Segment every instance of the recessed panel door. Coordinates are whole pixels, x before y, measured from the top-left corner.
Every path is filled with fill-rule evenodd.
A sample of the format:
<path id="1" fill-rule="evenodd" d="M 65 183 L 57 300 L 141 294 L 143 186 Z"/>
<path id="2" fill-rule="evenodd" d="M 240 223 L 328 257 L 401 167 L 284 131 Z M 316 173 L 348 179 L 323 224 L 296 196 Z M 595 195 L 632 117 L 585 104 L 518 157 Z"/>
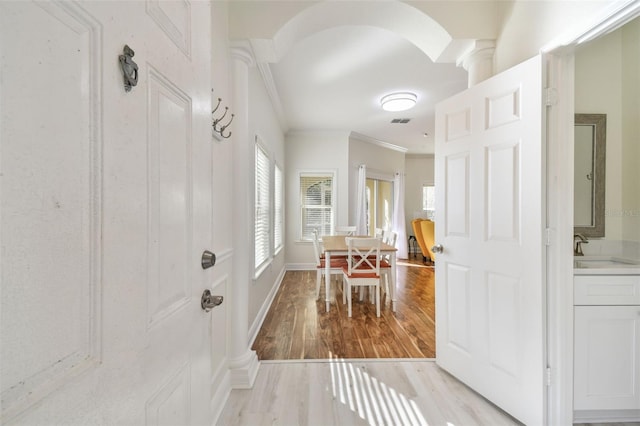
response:
<path id="1" fill-rule="evenodd" d="M 543 204 L 542 181 L 543 171 L 541 81 L 541 60 L 538 56 L 438 104 L 436 116 L 436 242 L 444 247 L 436 263 L 437 363 L 525 424 L 542 424 L 544 420 L 544 325 Z"/>
<path id="2" fill-rule="evenodd" d="M 207 2 L 149 1 L 122 2 L 0 2 L 1 62 L 2 272 L 1 370 L 2 398 L 1 424 L 211 424 L 211 372 L 212 316 L 200 308 L 200 295 L 215 282 L 212 270 L 203 270 L 199 262 L 203 250 L 211 247 L 211 54 L 209 34 L 210 6 Z M 130 60 L 137 64 L 137 84 L 126 92 L 119 57 L 127 44 L 134 53 Z"/>

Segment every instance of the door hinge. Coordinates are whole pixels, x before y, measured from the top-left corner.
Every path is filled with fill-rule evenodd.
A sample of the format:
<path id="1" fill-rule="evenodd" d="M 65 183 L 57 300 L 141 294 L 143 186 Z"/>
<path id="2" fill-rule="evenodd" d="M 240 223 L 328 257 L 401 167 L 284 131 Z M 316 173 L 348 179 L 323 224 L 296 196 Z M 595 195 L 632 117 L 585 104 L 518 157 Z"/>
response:
<path id="1" fill-rule="evenodd" d="M 547 386 L 551 386 L 552 382 L 552 372 L 550 367 L 547 367 L 546 372 L 546 384 Z"/>
<path id="2" fill-rule="evenodd" d="M 551 246 L 552 240 L 552 229 L 550 228 L 546 228 L 545 231 L 545 245 L 547 246 Z"/>
<path id="3" fill-rule="evenodd" d="M 546 88 L 544 89 L 545 93 L 545 105 L 548 106 L 553 106 L 557 105 L 558 99 L 558 93 L 556 89 L 551 87 L 550 88 Z"/>

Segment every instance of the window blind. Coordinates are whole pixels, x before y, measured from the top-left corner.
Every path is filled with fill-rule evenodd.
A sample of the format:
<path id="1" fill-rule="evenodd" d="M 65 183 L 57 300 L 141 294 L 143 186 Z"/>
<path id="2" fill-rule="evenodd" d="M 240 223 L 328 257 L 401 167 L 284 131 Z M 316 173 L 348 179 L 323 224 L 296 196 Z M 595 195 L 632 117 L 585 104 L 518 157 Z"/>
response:
<path id="1" fill-rule="evenodd" d="M 279 248 L 283 243 L 283 224 L 284 220 L 283 201 L 283 193 L 282 170 L 275 164 L 274 171 L 274 250 Z"/>
<path id="2" fill-rule="evenodd" d="M 270 202 L 269 185 L 270 181 L 269 170 L 269 158 L 262 148 L 256 143 L 255 160 L 255 221 L 254 225 L 255 241 L 255 267 L 257 268 L 265 262 L 269 258 L 270 250 L 270 235 L 269 231 L 270 215 Z"/>
<path id="3" fill-rule="evenodd" d="M 300 181 L 301 219 L 301 240 L 312 240 L 314 229 L 318 229 L 319 235 L 330 235 L 333 228 L 334 207 L 333 186 L 333 174 L 300 174 Z"/>

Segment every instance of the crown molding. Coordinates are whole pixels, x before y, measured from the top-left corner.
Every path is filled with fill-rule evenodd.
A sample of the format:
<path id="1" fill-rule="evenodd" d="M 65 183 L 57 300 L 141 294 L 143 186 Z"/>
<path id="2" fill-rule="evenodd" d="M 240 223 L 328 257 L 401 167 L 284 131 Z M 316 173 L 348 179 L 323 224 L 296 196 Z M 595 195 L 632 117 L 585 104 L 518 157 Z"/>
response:
<path id="1" fill-rule="evenodd" d="M 270 63 L 274 61 L 274 48 L 272 40 L 253 39 L 245 42 L 250 46 L 254 57 L 266 91 L 268 95 L 277 117 L 283 133 L 287 132 L 289 128 L 289 124 L 286 118 L 282 104 L 270 67 Z"/>
<path id="2" fill-rule="evenodd" d="M 401 147 L 388 142 L 373 138 L 359 133 L 352 131 L 349 136 L 351 138 L 376 145 L 385 148 L 404 153 L 405 153 L 409 150 L 407 148 Z"/>

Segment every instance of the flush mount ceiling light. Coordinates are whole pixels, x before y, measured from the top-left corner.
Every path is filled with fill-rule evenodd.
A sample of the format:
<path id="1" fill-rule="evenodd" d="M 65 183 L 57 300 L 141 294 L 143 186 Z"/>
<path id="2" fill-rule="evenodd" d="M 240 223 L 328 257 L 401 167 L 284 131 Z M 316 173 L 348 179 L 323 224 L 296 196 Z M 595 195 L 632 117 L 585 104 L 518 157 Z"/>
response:
<path id="1" fill-rule="evenodd" d="M 399 92 L 390 94 L 383 97 L 380 102 L 382 107 L 385 111 L 402 111 L 407 110 L 411 108 L 415 105 L 417 100 L 417 96 L 413 93 L 407 92 Z"/>

